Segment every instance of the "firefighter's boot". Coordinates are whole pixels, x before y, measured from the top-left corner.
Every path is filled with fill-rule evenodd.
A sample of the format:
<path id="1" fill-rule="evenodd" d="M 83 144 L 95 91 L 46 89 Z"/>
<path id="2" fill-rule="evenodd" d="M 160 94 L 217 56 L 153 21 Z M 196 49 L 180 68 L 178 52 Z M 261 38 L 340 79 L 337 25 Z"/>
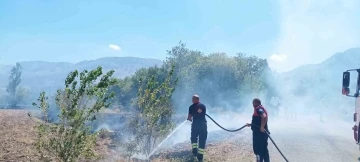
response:
<path id="1" fill-rule="evenodd" d="M 203 154 L 197 154 L 197 156 L 198 162 L 203 162 Z"/>
<path id="2" fill-rule="evenodd" d="M 203 158 L 205 150 L 203 148 L 199 148 L 197 156 L 197 158 L 199 162 L 203 162 Z"/>
<path id="3" fill-rule="evenodd" d="M 193 148 L 192 151 L 193 156 L 197 156 L 198 152 L 198 149 L 197 148 Z"/>

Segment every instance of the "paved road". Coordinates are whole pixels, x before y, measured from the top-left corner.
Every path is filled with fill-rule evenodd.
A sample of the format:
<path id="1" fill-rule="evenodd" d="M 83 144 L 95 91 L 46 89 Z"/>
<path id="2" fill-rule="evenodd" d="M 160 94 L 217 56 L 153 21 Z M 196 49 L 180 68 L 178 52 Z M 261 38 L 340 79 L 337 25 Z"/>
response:
<path id="1" fill-rule="evenodd" d="M 343 123 L 339 122 L 327 123 L 322 123 L 315 119 L 307 118 L 300 120 L 298 120 L 303 122 L 292 122 L 282 125 L 283 129 L 278 126 L 274 126 L 272 130 L 272 137 L 288 159 L 290 162 L 353 162 L 357 161 L 357 157 L 359 154 L 359 147 L 354 143 L 351 127 L 352 127 L 351 123 Z M 272 144 L 269 144 L 270 151 L 273 159 L 272 161 L 283 161 L 280 155 Z M 275 124 L 284 123 L 286 122 L 273 122 Z M 337 127 L 335 123 L 338 123 Z"/>

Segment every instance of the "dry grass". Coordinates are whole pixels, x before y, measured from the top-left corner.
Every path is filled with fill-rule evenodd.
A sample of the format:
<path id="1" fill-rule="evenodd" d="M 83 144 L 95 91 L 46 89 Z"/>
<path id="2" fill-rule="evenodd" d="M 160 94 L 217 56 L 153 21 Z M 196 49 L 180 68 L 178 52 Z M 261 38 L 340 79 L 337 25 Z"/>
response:
<path id="1" fill-rule="evenodd" d="M 29 118 L 26 111 L 18 110 L 0 110 L 0 133 L 2 137 L 0 139 L 1 148 L 0 151 L 0 161 L 12 161 L 16 162 L 27 161 L 37 161 L 37 154 L 34 148 L 33 144 L 35 140 L 36 136 L 35 132 L 34 127 L 37 123 L 35 121 Z"/>
<path id="2" fill-rule="evenodd" d="M 207 145 L 206 152 L 204 158 L 204 162 L 233 162 L 237 161 L 246 162 L 254 162 L 254 156 L 251 151 L 248 143 L 241 143 L 233 141 L 226 141 L 228 142 L 214 143 L 210 143 Z M 183 162 L 196 162 L 196 159 L 192 155 L 190 148 L 190 143 L 186 143 L 178 146 L 178 148 L 173 150 L 165 151 L 153 157 L 152 161 L 155 162 L 171 162 L 169 161 L 176 162 L 180 161 Z"/>
<path id="3" fill-rule="evenodd" d="M 0 112 L 0 132 L 1 136 L 0 141 L 0 162 L 32 162 L 38 161 L 38 154 L 35 148 L 34 143 L 36 139 L 36 132 L 34 128 L 39 121 L 37 118 L 28 116 L 29 111 L 23 110 L 18 110 L 2 109 Z M 230 140 L 226 142 L 216 143 L 209 143 L 206 148 L 205 161 L 210 162 L 239 161 L 248 162 L 252 162 L 254 158 L 253 157 L 250 144 L 240 137 L 240 142 L 239 138 Z M 189 162 L 196 161 L 192 156 L 190 149 L 190 143 L 176 145 L 173 149 L 163 151 L 160 153 L 152 157 L 152 162 Z M 106 159 L 100 160 L 106 162 L 126 162 L 120 157 L 123 153 L 112 149 L 109 147 L 115 143 L 110 138 L 110 134 L 102 134 L 103 138 L 99 138 L 96 148 L 96 152 L 104 157 Z M 141 162 L 142 160 L 133 159 L 134 162 Z"/>
<path id="4" fill-rule="evenodd" d="M 36 138 L 37 136 L 35 126 L 41 121 L 36 118 L 27 116 L 29 111 L 21 110 L 2 109 L 0 112 L 0 132 L 1 136 L 0 141 L 0 161 L 13 162 L 30 162 L 35 161 L 37 162 L 39 157 L 35 145 Z M 108 138 L 103 139 L 99 138 L 96 148 L 96 152 L 102 156 L 106 156 L 111 154 L 111 150 L 109 150 L 107 146 L 111 144 L 111 140 Z"/>

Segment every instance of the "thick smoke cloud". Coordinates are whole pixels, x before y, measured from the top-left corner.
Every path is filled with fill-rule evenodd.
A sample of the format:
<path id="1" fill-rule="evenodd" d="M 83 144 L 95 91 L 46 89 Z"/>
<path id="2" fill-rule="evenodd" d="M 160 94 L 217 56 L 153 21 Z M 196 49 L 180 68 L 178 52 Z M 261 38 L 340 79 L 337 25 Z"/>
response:
<path id="1" fill-rule="evenodd" d="M 300 1 L 292 0 L 278 0 L 280 11 L 279 24 L 280 22 L 280 31 L 278 39 L 273 51 L 272 51 L 275 56 L 271 56 L 269 62 L 272 67 L 281 72 L 291 70 L 303 64 L 308 64 L 319 63 L 337 52 L 344 51 L 350 48 L 360 46 L 360 30 L 359 32 L 360 24 L 358 16 L 360 13 L 360 1 L 356 0 L 304 0 Z"/>
<path id="2" fill-rule="evenodd" d="M 337 52 L 343 51 L 360 45 L 360 34 L 359 30 L 360 24 L 356 15 L 359 15 L 360 1 L 354 0 L 328 0 L 313 1 L 307 0 L 303 1 L 279 0 L 278 2 L 280 10 L 280 34 L 275 47 L 268 59 L 270 67 L 279 72 L 289 71 L 304 64 L 313 64 L 320 63 Z M 274 116 L 272 110 L 268 110 L 272 117 L 269 122 L 271 128 L 278 139 L 283 138 L 277 132 L 287 132 L 290 134 L 299 131 L 304 134 L 315 134 L 319 133 L 330 136 L 339 136 L 350 141 L 351 133 L 346 133 L 346 130 L 351 131 L 351 113 L 353 104 L 353 100 L 341 96 L 339 89 L 341 82 L 341 73 L 335 75 L 329 71 L 313 71 L 306 69 L 306 74 L 302 75 L 298 71 L 293 74 L 285 73 L 278 74 L 267 77 L 272 85 L 279 94 L 282 103 L 279 116 Z M 227 111 L 214 111 L 218 108 L 208 107 L 208 114 L 210 115 L 226 128 L 233 129 L 238 128 L 250 121 L 252 112 L 251 99 L 257 97 L 264 99 L 264 105 L 269 107 L 269 103 L 265 99 L 265 93 L 258 94 L 249 94 L 236 99 L 222 98 L 221 100 Z M 190 134 L 190 122 L 174 135 L 169 141 L 168 147 L 172 147 L 174 143 L 189 142 Z M 208 119 L 209 126 L 208 129 L 210 135 L 222 130 L 214 124 Z M 243 103 L 248 103 L 248 106 L 243 105 L 241 107 L 231 106 L 225 103 L 234 103 L 234 99 Z M 223 136 L 217 136 L 217 138 L 226 139 L 226 132 L 222 132 Z M 338 127 L 334 127 L 329 122 L 330 121 L 338 123 Z M 336 101 L 342 104 L 333 105 Z M 221 90 L 218 90 L 219 96 L 221 96 Z M 237 109 L 245 110 L 240 112 L 236 111 Z M 182 113 L 185 119 L 187 113 Z M 350 110 L 345 110 L 348 106 Z"/>

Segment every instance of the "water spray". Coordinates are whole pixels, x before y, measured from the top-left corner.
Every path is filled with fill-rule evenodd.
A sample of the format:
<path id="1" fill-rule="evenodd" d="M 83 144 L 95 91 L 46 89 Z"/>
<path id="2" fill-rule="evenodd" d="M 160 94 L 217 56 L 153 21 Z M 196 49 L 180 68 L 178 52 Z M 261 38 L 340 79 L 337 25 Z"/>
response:
<path id="1" fill-rule="evenodd" d="M 149 159 L 162 145 L 165 141 L 166 141 L 180 128 L 185 124 L 187 120 L 186 120 L 183 122 L 172 131 L 159 145 L 149 154 L 147 158 Z"/>
<path id="2" fill-rule="evenodd" d="M 183 122 L 170 133 L 156 148 L 147 156 L 147 159 L 149 159 L 162 145 L 166 141 L 180 128 L 185 124 L 187 120 L 186 120 Z M 234 130 L 230 130 L 223 127 L 219 124 L 211 117 L 207 114 L 204 114 L 209 118 L 218 126 L 222 129 L 229 132 L 236 132 L 241 130 L 248 126 L 249 125 L 245 125 L 240 128 Z M 271 137 L 269 133 L 265 130 L 265 132 L 268 136 L 271 141 L 282 156 L 286 162 L 289 162 L 289 160 L 287 159 Z M 260 126 L 253 125 L 252 126 L 258 127 Z"/>

